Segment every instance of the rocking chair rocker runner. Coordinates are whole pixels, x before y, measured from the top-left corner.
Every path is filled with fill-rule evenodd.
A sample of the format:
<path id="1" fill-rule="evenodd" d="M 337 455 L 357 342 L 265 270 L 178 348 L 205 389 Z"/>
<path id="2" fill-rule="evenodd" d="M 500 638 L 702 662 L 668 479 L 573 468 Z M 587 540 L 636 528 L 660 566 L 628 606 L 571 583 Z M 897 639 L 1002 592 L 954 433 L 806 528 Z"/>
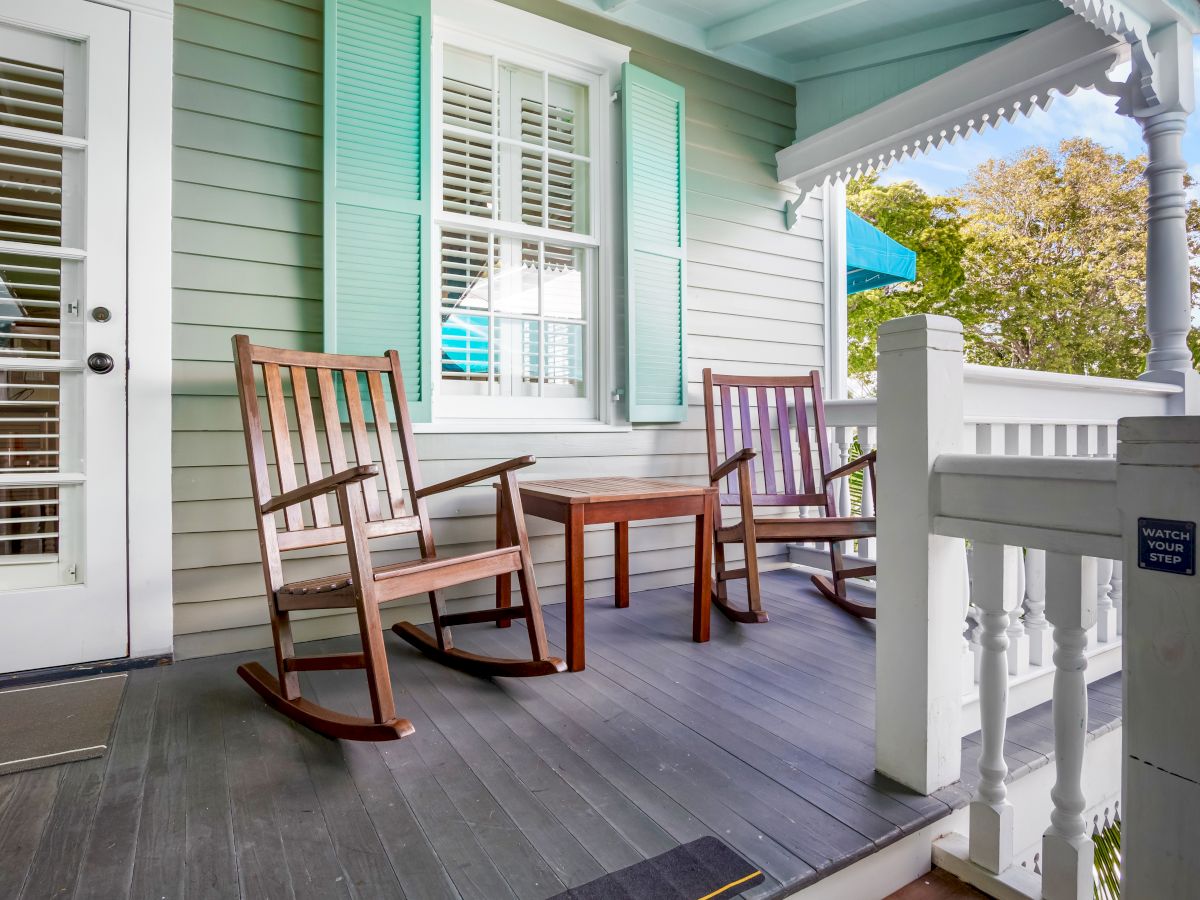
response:
<path id="1" fill-rule="evenodd" d="M 864 470 L 875 488 L 875 450 L 839 468 L 829 469 L 825 422 L 819 373 L 813 370 L 808 376 L 776 377 L 718 375 L 705 368 L 704 377 L 707 446 L 711 484 L 727 483 L 719 505 L 740 507 L 742 521 L 724 526 L 718 509 L 714 546 L 717 573 L 712 602 L 730 619 L 742 623 L 766 622 L 768 617 L 762 608 L 757 556 L 758 542 L 812 541 L 829 543 L 832 576 L 812 575 L 813 583 L 828 600 L 860 617 L 875 618 L 875 608 L 858 602 L 846 594 L 846 579 L 875 575 L 876 566 L 845 567 L 839 542 L 876 536 L 875 517 L 838 517 L 831 489 L 835 480 Z M 823 515 L 805 518 L 755 517 L 755 507 L 816 507 Z M 743 578 L 747 579 L 748 609 L 733 608 L 728 599 L 728 582 Z M 745 568 L 728 569 L 725 562 L 725 546 L 739 543 L 745 545 Z M 820 467 L 820 487 L 816 484 L 805 394 L 812 406 L 817 457 Z M 796 419 L 795 446 L 788 402 L 794 404 Z M 718 459 L 718 429 L 725 459 Z M 779 454 L 781 478 L 777 477 L 775 452 Z M 721 421 L 716 422 L 718 405 Z"/>
<path id="2" fill-rule="evenodd" d="M 427 593 L 432 611 L 433 633 L 403 621 L 392 630 L 429 656 L 466 672 L 484 675 L 545 675 L 566 670 L 563 661 L 549 655 L 515 471 L 536 461 L 527 455 L 430 486 L 422 484 L 397 352 L 375 357 L 322 354 L 254 346 L 244 334 L 233 337 L 236 372 L 276 657 L 277 678 L 256 662 L 238 667 L 239 674 L 274 708 L 316 731 L 332 737 L 361 740 L 394 740 L 412 733 L 412 724 L 396 715 L 378 605 L 419 593 Z M 503 498 L 497 548 L 457 558 L 437 555 L 425 499 L 432 495 L 498 476 Z M 295 610 L 343 608 L 356 610 L 363 651 L 319 656 L 295 656 L 289 615 Z M 299 673 L 305 671 L 365 668 L 373 717 L 349 717 L 301 697 Z M 457 624 L 500 620 L 525 618 L 532 658 L 508 659 L 471 654 L 454 646 L 450 628 Z M 447 613 L 438 591 L 452 585 L 516 572 L 524 604 L 495 611 Z M 292 583 L 284 582 L 281 552 L 345 543 L 351 571 Z M 421 550 L 419 559 L 380 567 L 371 562 L 369 538 L 415 533 Z M 273 494 L 255 379 L 255 368 L 260 366 L 280 490 Z M 403 476 L 397 464 L 387 400 L 396 412 Z M 319 443 L 311 390 L 315 380 L 325 439 Z M 297 428 L 304 483 L 300 483 L 289 429 Z M 348 415 L 354 462 L 348 461 L 342 414 Z M 339 521 L 333 520 L 327 499 L 334 494 Z M 292 419 L 284 389 L 285 377 L 291 384 Z M 327 450 L 331 473 L 322 470 L 322 450 Z M 374 417 L 374 442 L 366 426 L 367 415 Z M 361 385 L 365 384 L 370 413 L 364 411 Z M 403 491 L 409 492 L 411 511 L 406 507 Z"/>

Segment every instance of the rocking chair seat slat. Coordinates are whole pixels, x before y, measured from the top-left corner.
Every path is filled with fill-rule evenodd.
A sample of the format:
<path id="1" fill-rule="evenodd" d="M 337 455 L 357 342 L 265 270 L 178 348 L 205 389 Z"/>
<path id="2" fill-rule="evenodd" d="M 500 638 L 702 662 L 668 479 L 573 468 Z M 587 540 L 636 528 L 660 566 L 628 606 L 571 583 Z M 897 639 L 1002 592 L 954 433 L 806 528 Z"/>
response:
<path id="1" fill-rule="evenodd" d="M 760 541 L 814 541 L 819 542 L 859 540 L 876 536 L 876 519 L 872 517 L 813 517 L 792 519 L 768 518 L 754 518 L 755 537 Z M 740 543 L 744 536 L 743 522 L 739 522 L 717 530 L 717 540 L 723 543 Z"/>
<path id="2" fill-rule="evenodd" d="M 379 585 L 378 602 L 384 602 L 477 578 L 484 578 L 515 571 L 520 567 L 519 548 L 503 547 L 465 556 L 422 558 L 374 568 L 374 580 Z M 285 584 L 277 591 L 276 602 L 281 610 L 316 608 L 351 607 L 355 605 L 352 576 L 347 572 Z M 403 585 L 397 580 L 403 576 L 408 583 L 415 581 L 420 583 Z M 396 592 L 404 588 L 411 588 L 402 593 Z"/>

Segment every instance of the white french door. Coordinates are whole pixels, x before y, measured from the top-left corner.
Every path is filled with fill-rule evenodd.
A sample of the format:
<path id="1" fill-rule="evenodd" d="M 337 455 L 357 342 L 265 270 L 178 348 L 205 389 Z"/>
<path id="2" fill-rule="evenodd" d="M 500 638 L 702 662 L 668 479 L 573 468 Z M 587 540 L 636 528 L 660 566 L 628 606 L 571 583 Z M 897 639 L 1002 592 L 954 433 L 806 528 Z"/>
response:
<path id="1" fill-rule="evenodd" d="M 128 655 L 126 412 L 126 272 L 129 13 L 82 0 L 5 0 L 0 6 L 0 673 L 119 658 Z"/>

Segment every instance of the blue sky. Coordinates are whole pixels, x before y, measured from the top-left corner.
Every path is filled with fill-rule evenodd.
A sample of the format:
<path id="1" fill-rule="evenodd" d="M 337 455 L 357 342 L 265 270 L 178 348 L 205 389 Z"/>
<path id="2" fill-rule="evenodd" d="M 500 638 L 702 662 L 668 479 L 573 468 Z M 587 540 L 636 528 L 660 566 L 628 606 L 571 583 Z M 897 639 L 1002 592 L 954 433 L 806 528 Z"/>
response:
<path id="1" fill-rule="evenodd" d="M 1140 130 L 1133 120 L 1114 113 L 1114 100 L 1095 91 L 1081 90 L 1068 97 L 1056 96 L 1047 111 L 1038 110 L 1031 117 L 1024 117 L 931 152 L 915 159 L 906 160 L 883 172 L 879 181 L 886 183 L 911 179 L 931 193 L 948 193 L 968 182 L 973 168 L 988 159 L 1012 157 L 1027 147 L 1041 145 L 1055 147 L 1063 139 L 1075 136 L 1086 136 L 1129 157 L 1145 152 Z M 1184 143 L 1184 154 L 1193 175 L 1200 181 L 1200 112 L 1192 114 Z M 1200 40 L 1192 47 L 1197 69 L 1200 74 Z M 1196 92 L 1200 96 L 1200 77 Z"/>

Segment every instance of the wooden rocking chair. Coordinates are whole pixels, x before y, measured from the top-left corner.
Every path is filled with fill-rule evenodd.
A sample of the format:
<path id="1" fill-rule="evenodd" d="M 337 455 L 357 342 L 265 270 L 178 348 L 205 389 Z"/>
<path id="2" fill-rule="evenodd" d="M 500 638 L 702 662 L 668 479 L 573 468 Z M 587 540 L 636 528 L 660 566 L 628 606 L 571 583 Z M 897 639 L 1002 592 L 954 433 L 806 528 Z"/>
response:
<path id="1" fill-rule="evenodd" d="M 727 483 L 720 497 L 720 506 L 739 506 L 742 520 L 732 525 L 723 525 L 718 507 L 714 546 L 716 573 L 713 602 L 728 618 L 741 623 L 767 622 L 768 617 L 762 608 L 757 555 L 758 543 L 808 541 L 829 543 L 832 576 L 812 575 L 812 582 L 827 599 L 859 617 L 875 618 L 875 607 L 857 602 L 846 593 L 846 579 L 875 575 L 876 566 L 845 568 L 839 542 L 875 537 L 875 517 L 838 517 L 831 487 L 835 480 L 865 469 L 875 488 L 874 450 L 839 468 L 830 470 L 819 372 L 793 377 L 720 376 L 704 369 L 707 446 L 711 484 Z M 755 517 L 755 507 L 817 507 L 822 515 L 802 518 Z M 729 603 L 727 583 L 743 577 L 747 580 L 748 609 L 737 609 Z M 745 568 L 728 569 L 725 562 L 725 546 L 738 543 L 745 545 Z M 820 484 L 816 484 L 805 394 L 811 401 Z M 789 402 L 796 408 L 796 441 L 793 445 Z M 718 443 L 723 447 L 724 461 L 718 458 Z"/>
<path id="2" fill-rule="evenodd" d="M 291 351 L 252 345 L 244 334 L 233 338 L 237 379 L 279 678 L 257 663 L 242 664 L 237 671 L 272 707 L 316 731 L 332 737 L 361 740 L 395 740 L 413 732 L 410 722 L 396 716 L 378 605 L 422 592 L 428 594 L 433 620 L 433 635 L 410 622 L 397 623 L 393 630 L 424 653 L 447 664 L 474 674 L 528 676 L 566 671 L 563 661 L 549 655 L 515 471 L 536 461 L 527 455 L 427 487 L 422 484 L 397 352 L 376 358 Z M 425 499 L 431 495 L 498 476 L 503 498 L 497 548 L 456 558 L 437 555 Z M 292 611 L 329 608 L 356 609 L 363 651 L 319 656 L 295 656 L 290 624 Z M 300 671 L 365 668 L 373 713 L 370 719 L 340 714 L 301 697 Z M 452 625 L 501 619 L 525 618 L 532 658 L 508 659 L 473 654 L 454 647 L 450 629 Z M 438 591 L 451 585 L 516 572 L 524 604 L 499 610 L 446 613 Z M 350 572 L 285 583 L 280 552 L 342 543 L 346 544 Z M 417 535 L 421 558 L 384 567 L 372 564 L 369 539 L 411 533 Z M 254 367 L 261 369 L 280 492 L 272 492 Z M 397 464 L 388 409 L 389 398 L 397 415 L 403 477 Z M 319 443 L 311 391 L 315 380 L 325 440 Z M 297 428 L 304 483 L 299 483 L 290 429 Z M 354 461 L 348 462 L 342 414 L 348 416 Z M 327 498 L 335 494 L 339 521 L 333 521 Z M 327 450 L 331 473 L 322 470 L 322 450 Z M 365 413 L 361 390 L 364 382 L 370 405 Z M 366 424 L 368 414 L 375 422 L 373 442 Z M 291 384 L 291 404 L 284 390 L 285 377 Z M 408 490 L 412 509 L 407 511 L 403 491 Z M 384 496 L 376 480 L 382 471 Z"/>

